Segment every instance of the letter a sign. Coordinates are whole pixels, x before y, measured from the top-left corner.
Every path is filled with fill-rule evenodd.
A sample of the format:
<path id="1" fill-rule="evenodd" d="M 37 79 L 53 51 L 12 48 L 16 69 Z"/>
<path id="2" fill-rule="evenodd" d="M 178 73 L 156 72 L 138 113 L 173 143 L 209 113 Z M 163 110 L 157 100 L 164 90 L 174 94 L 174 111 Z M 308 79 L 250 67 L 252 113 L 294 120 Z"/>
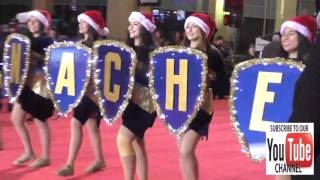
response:
<path id="1" fill-rule="evenodd" d="M 46 54 L 46 74 L 48 82 L 47 87 L 49 91 L 50 96 L 54 103 L 55 107 L 59 113 L 64 115 L 71 111 L 74 107 L 78 105 L 86 90 L 87 85 L 89 81 L 91 70 L 91 62 L 92 54 L 91 49 L 81 44 L 77 43 L 67 42 L 61 43 L 56 43 L 48 47 Z"/>
<path id="2" fill-rule="evenodd" d="M 131 96 L 134 79 L 134 73 L 136 61 L 136 55 L 133 49 L 123 43 L 115 41 L 107 40 L 100 41 L 96 41 L 94 46 L 95 62 L 94 68 L 95 74 L 95 81 L 100 83 L 95 84 L 97 89 L 99 100 L 100 109 L 103 115 L 104 119 L 109 125 L 113 124 L 115 120 L 119 118 L 126 107 Z"/>
<path id="3" fill-rule="evenodd" d="M 14 102 L 21 92 L 25 82 L 27 75 L 29 67 L 30 46 L 30 42 L 29 38 L 23 35 L 19 34 L 10 34 L 7 38 L 5 43 L 3 61 L 4 59 L 4 83 L 7 95 L 9 96 L 10 102 Z"/>
<path id="4" fill-rule="evenodd" d="M 290 60 L 277 58 L 273 59 L 257 59 L 244 62 L 237 65 L 233 73 L 231 81 L 231 93 L 230 106 L 231 118 L 241 145 L 244 151 L 251 159 L 259 161 L 265 159 L 266 149 L 265 151 L 266 133 L 268 124 L 275 122 L 280 123 L 288 122 L 290 116 L 292 111 L 293 95 L 296 82 L 304 68 L 304 64 Z"/>
<path id="5" fill-rule="evenodd" d="M 179 135 L 185 131 L 195 116 L 203 99 L 203 96 L 206 86 L 205 78 L 207 73 L 206 63 L 207 59 L 206 55 L 200 51 L 193 49 L 182 47 L 167 46 L 169 47 L 158 48 L 150 54 L 151 60 L 150 83 L 151 91 L 157 112 L 165 123 L 170 132 L 176 135 Z"/>

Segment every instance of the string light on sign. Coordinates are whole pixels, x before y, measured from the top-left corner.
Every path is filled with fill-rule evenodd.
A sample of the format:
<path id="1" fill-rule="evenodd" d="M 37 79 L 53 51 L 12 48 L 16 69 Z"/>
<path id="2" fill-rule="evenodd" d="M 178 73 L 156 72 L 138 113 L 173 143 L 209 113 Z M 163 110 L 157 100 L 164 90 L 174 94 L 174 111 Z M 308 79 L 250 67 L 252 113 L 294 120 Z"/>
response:
<path id="1" fill-rule="evenodd" d="M 244 112 L 240 112 L 235 108 L 235 103 L 239 101 L 237 95 L 243 92 L 243 88 L 240 87 L 238 79 L 239 79 L 239 73 L 255 65 L 258 65 L 267 66 L 271 64 L 274 64 L 278 66 L 286 66 L 290 68 L 296 67 L 301 73 L 303 71 L 304 67 L 304 65 L 300 62 L 295 61 L 281 58 L 265 58 L 263 59 L 255 59 L 243 62 L 238 64 L 235 68 L 232 74 L 232 76 L 230 82 L 231 82 L 230 93 L 229 104 L 231 117 L 231 121 L 236 134 L 238 136 L 239 142 L 241 146 L 241 152 L 243 152 L 251 159 L 259 162 L 263 160 L 264 156 L 253 154 L 250 152 L 249 145 L 247 141 L 243 132 L 241 131 L 240 126 L 239 118 L 238 116 Z"/>
<path id="2" fill-rule="evenodd" d="M 135 52 L 132 48 L 125 44 L 124 43 L 112 40 L 99 40 L 94 43 L 93 50 L 93 61 L 94 59 L 93 68 L 93 76 L 95 80 L 96 83 L 94 85 L 95 91 L 98 98 L 98 103 L 101 114 L 106 122 L 109 126 L 113 125 L 116 121 L 118 119 L 122 116 L 122 114 L 129 103 L 130 98 L 131 100 L 134 83 L 135 70 L 137 61 Z M 103 46 L 111 47 L 115 47 L 119 48 L 120 52 L 123 52 L 123 54 L 128 54 L 129 52 L 130 61 L 129 74 L 128 81 L 129 81 L 128 85 L 128 89 L 126 93 L 121 97 L 123 97 L 123 101 L 118 107 L 117 114 L 113 117 L 109 117 L 107 112 L 106 111 L 107 108 L 104 104 L 106 103 L 106 99 L 105 99 L 101 89 L 100 90 L 99 85 L 103 82 L 100 78 L 99 74 L 101 74 L 101 69 L 98 69 L 98 62 L 104 62 L 104 60 L 99 59 L 99 49 Z"/>
<path id="3" fill-rule="evenodd" d="M 48 82 L 46 84 L 46 88 L 49 93 L 48 93 L 50 98 L 52 99 L 54 106 L 58 113 L 58 115 L 67 116 L 67 114 L 73 110 L 80 102 L 84 95 L 85 95 L 87 87 L 88 86 L 91 74 L 91 66 L 92 52 L 91 48 L 88 47 L 84 45 L 79 42 L 71 42 L 66 41 L 62 42 L 59 42 L 51 45 L 47 48 L 45 62 L 45 75 Z M 61 48 L 75 48 L 75 50 L 80 51 L 84 57 L 88 58 L 88 62 L 85 71 L 86 74 L 83 80 L 82 78 L 80 81 L 84 82 L 83 88 L 80 92 L 80 93 L 76 98 L 75 96 L 75 101 L 70 103 L 71 104 L 67 104 L 67 109 L 63 111 L 61 107 L 61 103 L 67 102 L 62 100 L 64 99 L 57 99 L 55 92 L 54 94 L 54 89 L 52 89 L 51 85 L 55 85 L 55 82 L 52 82 L 53 78 L 52 78 L 49 66 L 49 62 L 51 61 L 51 53 L 54 49 L 58 49 Z"/>
<path id="4" fill-rule="evenodd" d="M 203 100 L 206 89 L 207 62 L 207 55 L 200 51 L 195 49 L 178 46 L 167 46 L 165 47 L 161 47 L 157 49 L 150 53 L 150 60 L 149 75 L 150 73 L 149 80 L 149 86 L 155 108 L 161 119 L 164 123 L 170 133 L 175 135 L 179 138 L 188 128 L 192 121 L 195 117 L 200 108 L 200 106 Z M 195 85 L 200 88 L 200 95 L 196 98 L 196 102 L 194 107 L 191 113 L 186 115 L 188 119 L 178 128 L 174 128 L 168 121 L 168 115 L 164 114 L 161 108 L 158 100 L 160 96 L 156 93 L 155 84 L 155 64 L 158 64 L 157 56 L 163 53 L 169 53 L 169 55 L 174 56 L 179 55 L 177 54 L 185 53 L 189 55 L 195 56 L 194 60 L 200 61 L 202 71 L 201 74 L 201 83 Z M 162 75 L 159 79 L 163 79 Z M 160 57 L 159 60 L 160 62 Z"/>
<path id="5" fill-rule="evenodd" d="M 29 72 L 30 56 L 31 42 L 29 38 L 26 36 L 19 34 L 14 33 L 8 36 L 5 42 L 4 54 L 3 58 L 4 62 L 3 68 L 4 72 L 4 87 L 6 92 L 6 96 L 10 97 L 9 98 L 9 103 L 14 103 L 20 95 L 21 93 L 27 78 L 28 70 Z M 11 86 L 15 84 L 12 81 L 11 73 L 12 69 L 12 60 L 9 53 L 10 51 L 11 53 L 12 49 L 11 45 L 14 41 L 16 41 L 25 46 L 25 52 L 23 52 L 25 59 L 21 58 L 21 66 L 23 67 L 22 72 L 21 79 L 18 85 L 17 84 L 18 88 L 14 94 L 11 90 Z"/>

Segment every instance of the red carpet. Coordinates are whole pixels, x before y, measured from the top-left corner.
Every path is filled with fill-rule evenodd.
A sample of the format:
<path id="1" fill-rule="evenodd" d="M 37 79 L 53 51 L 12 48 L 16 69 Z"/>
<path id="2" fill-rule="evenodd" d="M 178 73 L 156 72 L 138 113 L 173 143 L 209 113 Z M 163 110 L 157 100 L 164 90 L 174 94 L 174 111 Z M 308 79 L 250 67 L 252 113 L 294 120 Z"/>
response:
<path id="1" fill-rule="evenodd" d="M 109 127 L 102 121 L 101 128 L 103 143 L 104 154 L 107 162 L 107 168 L 103 171 L 89 175 L 84 174 L 83 171 L 94 159 L 90 143 L 84 127 L 84 140 L 75 165 L 75 176 L 67 178 L 62 178 L 55 175 L 54 171 L 63 166 L 67 156 L 69 141 L 69 118 L 57 119 L 52 119 L 49 121 L 52 129 L 52 165 L 43 169 L 33 170 L 26 167 L 15 167 L 11 165 L 12 161 L 16 158 L 23 152 L 22 145 L 9 119 L 10 117 L 9 113 L 1 113 L 0 120 L 5 145 L 5 149 L 0 152 L 0 180 L 27 180 L 76 179 L 100 179 L 119 180 L 123 179 L 122 170 L 116 147 L 116 135 L 120 122 L 119 120 L 114 127 Z M 274 176 L 265 176 L 265 162 L 260 163 L 254 162 L 246 157 L 240 150 L 240 146 L 230 123 L 227 101 L 215 101 L 215 113 L 213 123 L 211 123 L 208 141 L 200 141 L 197 151 L 200 169 L 200 180 L 268 180 L 275 179 Z M 161 121 L 157 120 L 153 128 L 148 130 L 146 134 L 146 143 L 149 159 L 149 176 L 151 180 L 171 180 L 182 179 L 179 167 L 175 138 L 167 132 Z M 40 153 L 40 147 L 37 129 L 35 124 L 31 122 L 28 126 L 34 147 L 36 152 Z"/>

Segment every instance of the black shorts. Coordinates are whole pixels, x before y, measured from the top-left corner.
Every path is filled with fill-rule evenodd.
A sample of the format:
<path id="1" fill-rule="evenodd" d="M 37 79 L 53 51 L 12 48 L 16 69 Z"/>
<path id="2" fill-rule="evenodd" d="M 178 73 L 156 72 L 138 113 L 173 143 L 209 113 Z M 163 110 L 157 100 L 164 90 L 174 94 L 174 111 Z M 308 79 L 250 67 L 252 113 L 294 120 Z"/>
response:
<path id="1" fill-rule="evenodd" d="M 102 115 L 101 117 L 100 111 L 98 105 L 89 98 L 90 97 L 84 96 L 78 105 L 74 110 L 74 112 L 73 117 L 80 121 L 80 122 L 83 126 L 90 117 L 94 117 L 97 121 L 97 125 L 99 126 L 101 121 Z"/>
<path id="2" fill-rule="evenodd" d="M 191 129 L 197 132 L 200 136 L 205 137 L 206 137 L 207 140 L 208 138 L 209 125 L 212 119 L 212 113 L 211 115 L 207 113 L 207 112 L 202 109 L 200 109 L 197 113 L 196 117 L 194 118 L 189 127 L 189 129 Z"/>
<path id="3" fill-rule="evenodd" d="M 154 123 L 157 116 L 157 113 L 155 112 L 151 113 L 151 114 L 140 107 L 134 103 L 130 100 L 128 105 L 123 113 L 122 117 L 123 121 L 123 125 L 126 127 L 138 137 L 141 139 L 143 139 L 145 131 L 149 128 L 153 126 Z"/>
<path id="4" fill-rule="evenodd" d="M 18 101 L 21 105 L 23 110 L 30 114 L 31 114 L 32 117 L 38 119 L 42 121 L 46 121 L 50 116 L 52 116 L 54 108 L 53 101 L 52 103 L 51 99 L 45 98 L 33 92 L 31 88 L 28 86 L 24 86 L 24 88 L 22 90 L 21 94 L 18 99 Z"/>

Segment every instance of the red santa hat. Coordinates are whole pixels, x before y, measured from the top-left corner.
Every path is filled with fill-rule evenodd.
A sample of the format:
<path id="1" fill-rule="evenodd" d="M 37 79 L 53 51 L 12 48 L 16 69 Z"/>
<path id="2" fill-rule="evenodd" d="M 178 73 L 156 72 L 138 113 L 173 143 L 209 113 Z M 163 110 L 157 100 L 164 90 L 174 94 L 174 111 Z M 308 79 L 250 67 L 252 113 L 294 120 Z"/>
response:
<path id="1" fill-rule="evenodd" d="M 306 15 L 302 16 L 298 16 L 291 18 L 284 22 L 281 26 L 280 33 L 283 34 L 286 27 L 289 27 L 293 29 L 301 34 L 305 37 L 311 42 L 314 42 L 316 34 L 317 28 L 316 20 L 315 17 Z"/>
<path id="2" fill-rule="evenodd" d="M 80 22 L 82 20 L 88 23 L 91 27 L 95 29 L 99 35 L 104 36 L 108 35 L 110 31 L 109 30 L 106 26 L 105 20 L 104 19 L 102 15 L 99 11 L 93 10 L 88 10 L 90 11 L 85 11 L 85 12 L 77 16 L 78 22 Z"/>
<path id="3" fill-rule="evenodd" d="M 186 28 L 189 23 L 193 23 L 200 27 L 205 33 L 208 39 L 210 39 L 214 34 L 217 30 L 216 28 L 216 24 L 214 20 L 207 14 L 203 13 L 193 13 L 187 18 L 184 25 L 185 30 Z"/>
<path id="4" fill-rule="evenodd" d="M 30 18 L 32 16 L 36 18 L 44 25 L 46 30 L 49 30 L 51 26 L 51 17 L 50 13 L 46 10 L 33 10 L 31 11 L 20 13 L 17 14 L 16 17 L 17 20 L 22 23 L 26 23 Z"/>
<path id="5" fill-rule="evenodd" d="M 128 19 L 130 23 L 132 21 L 137 21 L 143 25 L 146 29 L 148 31 L 152 33 L 156 28 L 156 26 L 154 24 L 153 15 L 149 13 L 139 12 L 132 12 L 129 17 Z"/>

